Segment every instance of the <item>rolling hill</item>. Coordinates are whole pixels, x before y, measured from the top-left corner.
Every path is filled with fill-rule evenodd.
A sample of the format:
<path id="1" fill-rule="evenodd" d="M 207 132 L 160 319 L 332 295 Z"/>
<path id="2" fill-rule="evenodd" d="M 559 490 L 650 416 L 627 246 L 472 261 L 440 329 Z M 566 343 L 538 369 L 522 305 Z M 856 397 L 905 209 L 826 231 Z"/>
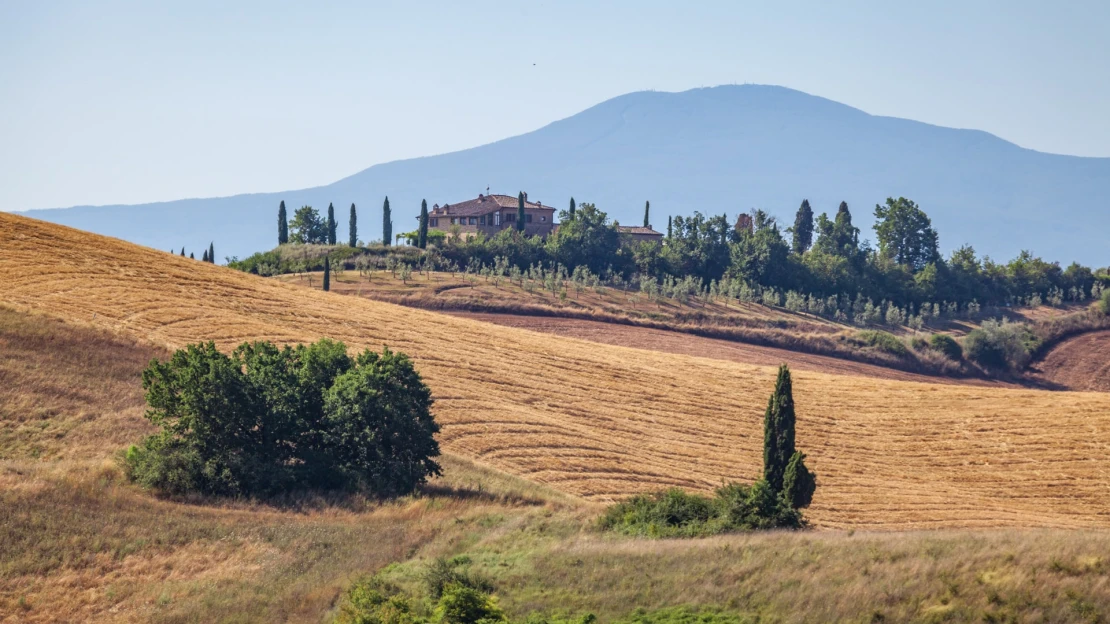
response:
<path id="1" fill-rule="evenodd" d="M 834 211 L 841 200 L 848 201 L 868 238 L 873 205 L 892 195 L 913 198 L 932 216 L 946 251 L 968 242 L 998 261 L 1028 248 L 1047 259 L 1101 266 L 1108 264 L 1104 234 L 1110 227 L 1110 210 L 1103 204 L 1110 193 L 1110 158 L 1085 158 L 1047 154 L 1025 149 L 982 131 L 945 128 L 902 119 L 875 116 L 839 103 L 781 87 L 746 85 L 698 89 L 679 93 L 639 92 L 617 97 L 536 131 L 459 152 L 380 164 L 333 183 L 316 188 L 131 206 L 89 206 L 29 212 L 30 216 L 116 237 L 159 249 L 199 249 L 214 240 L 218 257 L 241 256 L 274 246 L 276 206 L 283 199 L 288 206 L 336 204 L 344 236 L 346 210 L 351 202 L 359 206 L 362 239 L 380 238 L 382 197 L 391 197 L 396 233 L 411 229 L 422 197 L 433 203 L 453 203 L 486 190 L 515 194 L 519 188 L 545 203 L 562 207 L 570 196 L 595 203 L 625 224 L 640 220 L 644 200 L 651 200 L 657 227 L 668 214 L 709 213 L 734 215 L 758 206 L 787 221 L 804 197 L 819 211 Z"/>
<path id="2" fill-rule="evenodd" d="M 761 468 L 762 412 L 774 378 L 774 368 L 619 347 L 541 334 L 304 288 L 186 259 L 112 239 L 14 215 L 0 213 L 0 304 L 19 310 L 45 313 L 73 324 L 105 328 L 157 345 L 172 347 L 208 339 L 227 349 L 245 340 L 310 341 L 326 335 L 356 348 L 388 346 L 410 354 L 434 392 L 443 446 L 448 451 L 589 500 L 603 501 L 671 485 L 707 492 L 726 479 L 752 480 Z M 1110 524 L 1110 500 L 1105 496 L 1110 440 L 1110 394 L 1064 393 L 906 382 L 798 371 L 795 377 L 799 444 L 810 456 L 821 485 L 809 516 L 820 527 L 920 528 L 1006 526 L 1104 527 Z"/>

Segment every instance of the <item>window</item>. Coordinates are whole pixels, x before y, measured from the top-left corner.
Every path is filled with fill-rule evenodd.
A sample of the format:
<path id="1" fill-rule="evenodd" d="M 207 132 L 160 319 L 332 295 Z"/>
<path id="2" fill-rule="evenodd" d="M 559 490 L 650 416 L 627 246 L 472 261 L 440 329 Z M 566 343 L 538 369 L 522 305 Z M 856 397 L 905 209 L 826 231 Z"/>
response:
<path id="1" fill-rule="evenodd" d="M 495 221 L 494 225 L 499 227 L 501 224 L 501 212 L 496 212 L 498 213 L 494 213 Z"/>
<path id="2" fill-rule="evenodd" d="M 477 225 L 477 218 L 475 217 L 469 217 L 469 225 Z"/>
<path id="3" fill-rule="evenodd" d="M 544 215 L 545 216 L 541 216 L 541 223 L 545 223 L 546 221 L 546 216 Z"/>
<path id="4" fill-rule="evenodd" d="M 507 222 L 511 222 L 515 221 L 515 217 L 516 215 L 512 213 L 510 213 L 505 215 L 505 221 Z"/>
<path id="5" fill-rule="evenodd" d="M 431 221 L 431 226 L 434 227 L 438 227 L 438 218 L 433 218 L 429 221 Z"/>
<path id="6" fill-rule="evenodd" d="M 452 217 L 451 219 L 450 217 L 450 223 L 451 225 L 455 225 L 456 223 L 456 218 Z"/>
<path id="7" fill-rule="evenodd" d="M 533 215 L 531 214 L 526 214 L 525 217 L 525 223 L 532 223 L 533 219 Z"/>
<path id="8" fill-rule="evenodd" d="M 487 225 L 486 224 L 486 216 L 482 214 L 479 218 L 479 224 L 483 226 Z"/>

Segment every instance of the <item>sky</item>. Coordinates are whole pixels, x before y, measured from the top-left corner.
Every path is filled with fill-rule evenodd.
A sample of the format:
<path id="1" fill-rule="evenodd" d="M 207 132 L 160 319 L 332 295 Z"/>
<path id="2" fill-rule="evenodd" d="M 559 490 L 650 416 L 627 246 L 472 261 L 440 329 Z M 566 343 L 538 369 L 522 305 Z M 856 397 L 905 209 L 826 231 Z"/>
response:
<path id="1" fill-rule="evenodd" d="M 705 86 L 748 83 L 783 85 L 875 113 L 941 125 L 985 130 L 1027 148 L 1062 154 L 1110 157 L 1110 1 L 1071 0 L 1065 3 L 972 0 L 917 3 L 844 0 L 840 2 L 467 1 L 351 2 L 85 2 L 0 0 L 0 210 L 20 210 L 90 204 L 134 203 L 297 189 L 327 184 L 378 163 L 459 150 L 527 132 L 621 94 L 641 90 L 678 91 Z"/>

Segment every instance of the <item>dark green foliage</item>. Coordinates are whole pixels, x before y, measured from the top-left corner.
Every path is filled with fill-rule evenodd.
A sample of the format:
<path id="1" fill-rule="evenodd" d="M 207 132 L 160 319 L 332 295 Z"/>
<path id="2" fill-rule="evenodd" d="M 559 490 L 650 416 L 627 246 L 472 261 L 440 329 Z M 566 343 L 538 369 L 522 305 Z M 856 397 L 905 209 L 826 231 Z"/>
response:
<path id="1" fill-rule="evenodd" d="M 410 600 L 399 588 L 383 581 L 377 576 L 360 579 L 346 592 L 340 604 L 335 620 L 335 624 L 417 624 L 425 621 L 414 616 Z"/>
<path id="2" fill-rule="evenodd" d="M 790 230 L 792 234 L 792 246 L 794 253 L 801 254 L 808 250 L 812 243 L 814 227 L 814 216 L 807 198 L 802 203 L 796 215 L 794 225 Z"/>
<path id="3" fill-rule="evenodd" d="M 207 250 L 203 250 L 202 259 L 202 261 L 207 263 L 209 261 L 208 252 Z"/>
<path id="4" fill-rule="evenodd" d="M 792 393 L 792 379 L 787 365 L 783 364 L 779 369 L 774 389 L 765 412 L 764 425 L 764 479 L 775 493 L 782 492 L 786 468 L 795 452 L 795 411 Z"/>
<path id="5" fill-rule="evenodd" d="M 673 230 L 673 225 L 672 216 L 668 216 L 668 220 L 666 236 L 668 240 L 672 238 Z"/>
<path id="6" fill-rule="evenodd" d="M 608 267 L 620 262 L 617 255 L 620 245 L 620 235 L 616 227 L 608 218 L 607 214 L 599 210 L 592 203 L 583 203 L 578 207 L 575 218 L 571 220 L 561 217 L 562 223 L 557 233 L 549 237 L 544 245 L 547 257 L 564 266 L 587 266 L 595 273 L 600 274 Z"/>
<path id="7" fill-rule="evenodd" d="M 428 563 L 421 576 L 428 594 L 432 599 L 437 600 L 442 596 L 447 588 L 453 585 L 465 587 L 488 593 L 494 590 L 492 583 L 484 577 L 472 574 L 463 569 L 471 562 L 468 557 L 463 556 L 450 559 L 439 557 Z"/>
<path id="8" fill-rule="evenodd" d="M 643 222 L 643 227 L 650 227 L 650 201 L 646 201 L 645 206 Z"/>
<path id="9" fill-rule="evenodd" d="M 855 333 L 851 338 L 852 342 L 864 346 L 874 347 L 880 351 L 901 357 L 909 356 L 909 352 L 905 343 L 896 336 L 888 332 L 877 330 L 863 330 Z"/>
<path id="10" fill-rule="evenodd" d="M 287 213 L 284 201 L 282 200 L 279 205 L 278 216 L 278 245 L 285 244 L 288 242 L 288 230 Z"/>
<path id="11" fill-rule="evenodd" d="M 208 249 L 207 257 L 209 262 L 215 264 L 214 251 L 214 243 L 210 242 L 210 245 Z"/>
<path id="12" fill-rule="evenodd" d="M 358 246 L 357 223 L 357 215 L 355 203 L 352 203 L 350 208 L 349 221 L 349 229 L 348 246 L 353 248 Z"/>
<path id="13" fill-rule="evenodd" d="M 970 332 L 964 337 L 963 350 L 968 359 L 990 369 L 1018 371 L 1024 368 L 1031 358 L 1031 354 L 1038 346 L 1036 338 L 1026 325 L 988 319 L 982 323 L 980 327 Z"/>
<path id="14" fill-rule="evenodd" d="M 753 621 L 748 618 L 742 618 L 738 614 L 726 612 L 712 608 L 698 609 L 687 606 L 676 606 L 650 611 L 640 608 L 628 616 L 613 621 L 612 624 L 748 624 Z"/>
<path id="15" fill-rule="evenodd" d="M 295 213 L 290 228 L 290 242 L 301 244 L 323 244 L 328 241 L 329 227 L 321 218 L 318 212 L 310 206 L 301 206 Z"/>
<path id="16" fill-rule="evenodd" d="M 522 232 L 525 230 L 526 222 L 525 203 L 525 199 L 523 191 L 520 191 L 518 197 L 518 208 L 516 218 L 516 229 Z"/>
<path id="17" fill-rule="evenodd" d="M 382 241 L 383 245 L 388 246 L 391 244 L 392 238 L 392 228 L 391 211 L 388 196 L 386 196 L 383 203 L 383 236 Z"/>
<path id="18" fill-rule="evenodd" d="M 568 213 L 568 219 L 572 221 L 575 217 L 576 211 L 576 206 L 575 201 L 573 197 L 570 198 Z"/>
<path id="19" fill-rule="evenodd" d="M 419 223 L 417 245 L 420 249 L 425 249 L 427 246 L 429 218 L 426 200 L 422 200 L 419 218 Z"/>
<path id="20" fill-rule="evenodd" d="M 1102 313 L 1106 315 L 1110 315 L 1110 287 L 1103 292 L 1101 297 L 1099 301 L 1099 308 Z"/>
<path id="21" fill-rule="evenodd" d="M 193 252 L 190 252 L 189 257 L 191 259 L 195 259 Z"/>
<path id="22" fill-rule="evenodd" d="M 163 429 L 127 451 L 124 459 L 128 475 L 142 486 L 172 494 L 269 495 L 301 488 L 361 489 L 383 497 L 407 493 L 440 470 L 433 458 L 440 454 L 433 435 L 439 430 L 430 413 L 431 395 L 406 356 L 386 350 L 379 354 L 367 350 L 352 361 L 343 344 L 324 339 L 310 346 L 280 348 L 264 342 L 242 344 L 230 357 L 219 352 L 212 343 L 193 345 L 175 352 L 167 362 L 154 361 L 142 375 L 149 408 L 145 416 Z"/>
<path id="23" fill-rule="evenodd" d="M 333 204 L 329 203 L 327 217 L 327 244 L 335 246 L 337 238 L 336 233 L 337 223 L 335 217 Z"/>
<path id="24" fill-rule="evenodd" d="M 950 336 L 943 334 L 933 334 L 929 340 L 929 346 L 930 348 L 943 354 L 948 358 L 955 361 L 961 360 L 963 356 L 963 350 L 960 344 Z"/>
<path id="25" fill-rule="evenodd" d="M 327 256 L 325 256 L 324 263 L 323 286 L 323 291 L 330 291 L 330 269 L 331 265 L 330 260 Z"/>
<path id="26" fill-rule="evenodd" d="M 931 220 L 915 203 L 903 197 L 897 199 L 887 198 L 885 205 L 876 205 L 875 210 L 876 223 L 874 227 L 878 239 L 880 254 L 916 272 L 939 259 L 937 232 L 931 227 Z"/>
<path id="27" fill-rule="evenodd" d="M 181 257 L 185 257 L 185 249 L 186 248 L 182 247 L 180 254 Z"/>
<path id="28" fill-rule="evenodd" d="M 816 489 L 816 475 L 809 470 L 804 461 L 806 456 L 800 452 L 795 452 L 788 464 L 784 475 L 782 497 L 795 509 L 801 509 L 809 506 Z"/>
<path id="29" fill-rule="evenodd" d="M 852 217 L 847 202 L 841 202 L 834 220 L 830 221 L 825 214 L 820 215 L 817 220 L 816 228 L 818 235 L 816 249 L 825 254 L 851 259 L 858 258 L 860 253 L 859 244 L 859 229 L 852 224 Z"/>
<path id="30" fill-rule="evenodd" d="M 508 621 L 504 613 L 499 607 L 493 597 L 483 592 L 469 587 L 458 585 L 451 585 L 446 588 L 433 613 L 432 619 L 437 622 L 445 624 L 494 624 Z"/>
<path id="31" fill-rule="evenodd" d="M 629 535 L 658 538 L 673 537 L 700 537 L 730 532 L 775 528 L 800 528 L 804 525 L 801 515 L 773 491 L 765 481 L 761 480 L 751 486 L 730 484 L 718 489 L 714 498 L 687 493 L 680 489 L 674 488 L 652 494 L 641 494 L 609 507 L 598 521 L 602 529 Z"/>

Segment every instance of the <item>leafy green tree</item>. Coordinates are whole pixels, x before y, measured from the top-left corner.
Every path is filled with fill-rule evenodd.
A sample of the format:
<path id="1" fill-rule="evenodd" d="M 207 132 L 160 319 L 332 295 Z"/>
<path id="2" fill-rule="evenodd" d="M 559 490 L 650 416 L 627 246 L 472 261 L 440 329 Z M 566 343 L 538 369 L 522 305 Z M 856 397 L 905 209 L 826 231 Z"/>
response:
<path id="1" fill-rule="evenodd" d="M 812 242 L 814 227 L 814 217 L 813 212 L 807 199 L 804 199 L 797 213 L 793 227 L 789 230 L 792 234 L 792 247 L 795 254 L 802 254 L 810 248 Z"/>
<path id="2" fill-rule="evenodd" d="M 329 257 L 325 254 L 324 263 L 323 286 L 323 291 L 330 291 L 330 261 Z"/>
<path id="3" fill-rule="evenodd" d="M 729 270 L 732 276 L 751 284 L 758 284 L 783 288 L 789 279 L 790 259 L 790 249 L 780 231 L 776 220 L 761 210 L 754 210 L 752 214 L 752 230 L 743 229 L 736 234 L 737 239 L 730 247 L 730 263 Z"/>
<path id="4" fill-rule="evenodd" d="M 572 196 L 570 199 L 568 213 L 568 218 L 572 220 L 575 218 L 576 208 L 575 200 Z"/>
<path id="5" fill-rule="evenodd" d="M 930 263 L 936 262 L 939 258 L 937 233 L 931 226 L 931 222 L 927 215 L 913 202 L 903 197 L 897 199 L 887 198 L 885 205 L 876 205 L 875 210 L 876 223 L 874 227 L 877 235 L 880 254 L 916 272 Z"/>
<path id="6" fill-rule="evenodd" d="M 422 200 L 421 208 L 419 218 L 419 225 L 417 242 L 417 246 L 421 249 L 425 249 L 427 245 L 429 218 L 426 200 Z"/>
<path id="7" fill-rule="evenodd" d="M 288 227 L 286 207 L 284 201 L 282 200 L 279 205 L 278 216 L 278 244 L 280 245 L 288 243 Z"/>
<path id="8" fill-rule="evenodd" d="M 327 245 L 335 245 L 337 240 L 336 231 L 337 223 L 335 219 L 333 204 L 329 203 L 327 215 Z"/>
<path id="9" fill-rule="evenodd" d="M 350 208 L 349 221 L 349 238 L 348 243 L 351 248 L 358 246 L 357 227 L 357 215 L 355 203 L 352 203 Z"/>
<path id="10" fill-rule="evenodd" d="M 383 205 L 383 245 L 388 246 L 391 244 L 392 236 L 392 228 L 391 211 L 388 196 L 386 196 Z"/>
<path id="11" fill-rule="evenodd" d="M 775 493 L 782 493 L 786 468 L 795 454 L 795 414 L 790 371 L 784 363 L 779 369 L 774 390 L 771 396 L 765 413 L 764 430 L 764 478 Z"/>
<path id="12" fill-rule="evenodd" d="M 816 475 L 807 468 L 804 462 L 806 455 L 799 451 L 795 451 L 787 465 L 784 473 L 782 498 L 795 509 L 801 509 L 809 506 L 816 489 Z"/>
<path id="13" fill-rule="evenodd" d="M 316 210 L 310 206 L 305 205 L 296 211 L 290 227 L 290 241 L 299 244 L 324 244 L 327 240 L 328 230 L 326 225 Z"/>
<path id="14" fill-rule="evenodd" d="M 445 589 L 433 613 L 433 619 L 444 624 L 496 624 L 508 621 L 504 613 L 499 607 L 494 597 L 475 589 L 461 585 L 451 585 Z"/>
<path id="15" fill-rule="evenodd" d="M 551 260 L 564 266 L 586 266 L 593 272 L 599 274 L 617 262 L 617 254 L 620 247 L 620 235 L 615 224 L 610 221 L 606 213 L 590 203 L 583 203 L 578 206 L 574 220 L 561 217 L 562 223 L 558 231 L 547 239 L 544 248 Z"/>
<path id="16" fill-rule="evenodd" d="M 859 229 L 852 224 L 852 216 L 846 202 L 841 202 L 834 220 L 830 221 L 825 214 L 820 215 L 817 222 L 818 239 L 816 247 L 824 253 L 850 259 L 856 259 L 859 255 Z"/>
<path id="17" fill-rule="evenodd" d="M 526 222 L 525 203 L 525 199 L 523 191 L 520 191 L 518 197 L 518 206 L 516 218 L 516 229 L 521 232 L 525 231 Z"/>
<path id="18" fill-rule="evenodd" d="M 650 201 L 646 201 L 645 206 L 643 224 L 644 228 L 650 227 Z"/>

